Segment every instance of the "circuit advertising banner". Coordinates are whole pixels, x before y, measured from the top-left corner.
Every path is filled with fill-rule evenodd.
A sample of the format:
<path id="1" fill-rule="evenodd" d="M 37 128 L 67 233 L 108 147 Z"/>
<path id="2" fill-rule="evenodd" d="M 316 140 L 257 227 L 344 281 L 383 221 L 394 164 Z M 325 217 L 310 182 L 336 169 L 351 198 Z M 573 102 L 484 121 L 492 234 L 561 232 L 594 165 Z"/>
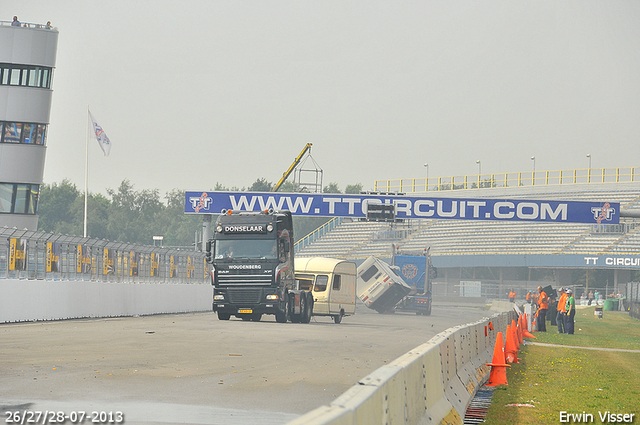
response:
<path id="1" fill-rule="evenodd" d="M 61 244 L 56 242 L 47 242 L 46 255 L 47 262 L 46 263 L 46 272 L 57 272 L 61 271 L 60 266 Z"/>
<path id="2" fill-rule="evenodd" d="M 156 253 L 151 253 L 150 260 L 151 266 L 150 271 L 150 275 L 153 277 L 159 277 L 160 255 Z"/>
<path id="3" fill-rule="evenodd" d="M 27 240 L 18 238 L 10 238 L 9 265 L 9 270 L 23 271 L 26 270 L 26 252 Z"/>
<path id="4" fill-rule="evenodd" d="M 90 273 L 91 271 L 92 265 L 91 248 L 87 246 L 83 245 L 77 245 L 76 263 L 77 267 L 77 273 Z"/>
<path id="5" fill-rule="evenodd" d="M 129 276 L 138 276 L 138 270 L 140 259 L 140 253 L 138 252 L 130 251 L 129 254 Z"/>
<path id="6" fill-rule="evenodd" d="M 185 214 L 219 214 L 225 210 L 255 211 L 274 210 L 289 210 L 293 215 L 366 218 L 369 204 L 378 204 L 395 205 L 395 219 L 445 219 L 575 223 L 596 224 L 619 224 L 620 204 L 615 202 L 597 202 L 503 199 L 442 198 L 399 195 L 356 195 L 334 194 L 283 193 L 191 191 L 185 193 Z"/>
<path id="7" fill-rule="evenodd" d="M 104 248 L 103 253 L 103 275 L 113 274 L 115 272 L 114 255 L 114 250 L 112 249 Z"/>

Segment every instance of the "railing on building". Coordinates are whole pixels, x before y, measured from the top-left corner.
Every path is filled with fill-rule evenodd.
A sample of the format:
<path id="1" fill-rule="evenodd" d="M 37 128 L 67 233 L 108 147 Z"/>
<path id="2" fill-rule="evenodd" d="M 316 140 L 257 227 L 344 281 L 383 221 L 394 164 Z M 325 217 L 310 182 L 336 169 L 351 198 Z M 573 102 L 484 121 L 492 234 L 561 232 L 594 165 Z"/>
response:
<path id="1" fill-rule="evenodd" d="M 0 231 L 0 279 L 48 280 L 57 281 L 90 281 L 136 283 L 157 283 L 210 284 L 209 269 L 204 256 L 201 252 L 96 239 L 3 227 Z"/>
<path id="2" fill-rule="evenodd" d="M 20 26 L 18 27 L 27 28 L 45 29 L 48 30 L 56 30 L 57 32 L 57 28 L 54 27 L 46 24 L 32 23 L 24 22 L 20 22 Z M 13 25 L 13 21 L 0 21 L 0 26 L 17 26 Z"/>
<path id="3" fill-rule="evenodd" d="M 343 217 L 336 217 L 334 218 L 299 240 L 294 244 L 294 252 L 296 253 L 313 242 L 326 234 L 341 224 L 343 220 Z"/>
<path id="4" fill-rule="evenodd" d="M 602 168 L 525 172 L 490 174 L 481 174 L 461 176 L 404 179 L 376 180 L 374 184 L 374 191 L 393 192 L 423 192 L 489 188 L 501 188 L 510 187 L 581 184 L 636 182 L 640 181 L 640 167 L 627 167 L 623 168 Z"/>

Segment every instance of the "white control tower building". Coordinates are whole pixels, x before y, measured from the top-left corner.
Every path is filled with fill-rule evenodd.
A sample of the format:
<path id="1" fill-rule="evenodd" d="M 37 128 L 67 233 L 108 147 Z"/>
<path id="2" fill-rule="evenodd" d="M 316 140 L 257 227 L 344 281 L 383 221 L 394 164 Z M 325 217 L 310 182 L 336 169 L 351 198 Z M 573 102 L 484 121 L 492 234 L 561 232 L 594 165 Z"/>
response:
<path id="1" fill-rule="evenodd" d="M 47 136 L 52 98 L 52 83 L 57 51 L 58 31 L 49 25 L 20 22 L 15 19 L 12 21 L 0 21 L 0 227 L 15 227 L 19 229 L 37 230 L 38 220 L 38 201 L 45 163 Z"/>

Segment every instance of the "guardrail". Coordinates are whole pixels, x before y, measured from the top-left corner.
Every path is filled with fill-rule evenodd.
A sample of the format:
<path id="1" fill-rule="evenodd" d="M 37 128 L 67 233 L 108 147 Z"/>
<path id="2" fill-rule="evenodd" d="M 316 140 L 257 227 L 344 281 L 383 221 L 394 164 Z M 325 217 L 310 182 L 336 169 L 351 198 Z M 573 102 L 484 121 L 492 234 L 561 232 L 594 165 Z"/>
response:
<path id="1" fill-rule="evenodd" d="M 507 325 L 517 318 L 515 311 L 508 311 L 477 322 L 452 328 L 437 335 L 426 343 L 414 349 L 387 365 L 383 366 L 361 380 L 327 406 L 322 406 L 288 423 L 288 425 L 349 425 L 388 424 L 462 424 L 466 409 L 477 390 L 488 378 L 490 367 L 485 364 L 491 362 L 498 331 L 505 333 Z"/>
<path id="2" fill-rule="evenodd" d="M 0 231 L 0 279 L 75 281 L 86 281 L 146 283 L 191 283 L 195 284 L 210 283 L 209 270 L 202 252 L 110 241 L 102 239 L 88 238 L 3 227 Z"/>
<path id="3" fill-rule="evenodd" d="M 379 180 L 374 181 L 374 191 L 393 192 L 420 192 L 509 187 L 559 185 L 594 183 L 609 183 L 636 182 L 640 181 L 640 167 L 623 167 L 621 168 L 604 168 L 576 169 L 549 171 L 539 171 L 468 175 L 443 177 Z"/>

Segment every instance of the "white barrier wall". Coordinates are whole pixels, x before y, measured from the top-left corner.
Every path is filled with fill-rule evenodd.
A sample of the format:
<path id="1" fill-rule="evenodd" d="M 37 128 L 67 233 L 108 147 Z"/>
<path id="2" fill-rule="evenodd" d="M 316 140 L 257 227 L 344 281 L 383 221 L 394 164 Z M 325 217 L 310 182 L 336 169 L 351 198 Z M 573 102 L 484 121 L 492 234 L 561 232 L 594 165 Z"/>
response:
<path id="1" fill-rule="evenodd" d="M 212 307 L 213 286 L 206 284 L 130 283 L 119 283 L 84 281 L 56 281 L 0 279 L 0 323 L 43 320 L 54 320 L 78 318 L 109 317 L 204 311 L 210 311 Z"/>
<path id="2" fill-rule="evenodd" d="M 312 425 L 431 424 L 462 424 L 466 409 L 480 386 L 488 380 L 490 368 L 485 364 L 491 362 L 497 334 L 506 330 L 506 326 L 516 315 L 512 311 L 498 314 L 492 317 L 472 324 L 455 327 L 439 334 L 427 342 L 387 365 L 383 366 L 364 378 L 327 406 L 322 406 L 292 421 L 288 425 Z"/>

